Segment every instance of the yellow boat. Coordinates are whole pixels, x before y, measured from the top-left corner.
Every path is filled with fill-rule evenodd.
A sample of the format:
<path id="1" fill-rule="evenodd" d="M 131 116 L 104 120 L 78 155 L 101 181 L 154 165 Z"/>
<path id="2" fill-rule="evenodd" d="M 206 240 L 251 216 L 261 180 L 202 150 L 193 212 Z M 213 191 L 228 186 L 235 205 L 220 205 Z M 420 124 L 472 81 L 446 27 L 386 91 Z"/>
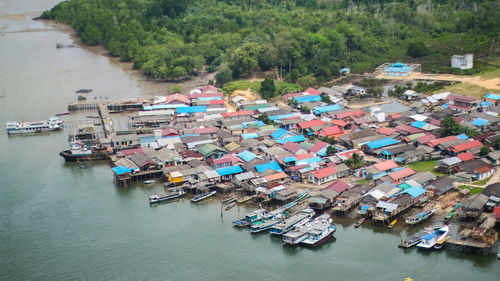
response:
<path id="1" fill-rule="evenodd" d="M 391 228 L 397 223 L 397 219 L 394 219 L 387 227 L 387 228 Z"/>

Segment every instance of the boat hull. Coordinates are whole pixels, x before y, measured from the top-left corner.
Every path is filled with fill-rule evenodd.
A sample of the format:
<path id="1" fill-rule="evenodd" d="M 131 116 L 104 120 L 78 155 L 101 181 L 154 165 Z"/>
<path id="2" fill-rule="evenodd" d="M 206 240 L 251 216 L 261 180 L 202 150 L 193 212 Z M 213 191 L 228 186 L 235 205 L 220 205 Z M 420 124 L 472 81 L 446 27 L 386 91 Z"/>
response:
<path id="1" fill-rule="evenodd" d="M 110 154 L 107 152 L 94 152 L 90 154 L 85 154 L 77 155 L 73 154 L 68 150 L 64 151 L 61 151 L 59 155 L 65 159 L 65 161 L 69 162 L 82 161 L 101 160 L 105 160 L 109 159 Z"/>
<path id="2" fill-rule="evenodd" d="M 303 245 L 307 247 L 311 247 L 312 248 L 317 247 L 325 243 L 332 238 L 334 233 L 335 233 L 336 229 L 332 229 L 334 230 L 327 235 L 321 239 L 317 242 L 312 244 L 310 243 L 306 243 L 302 242 L 302 246 Z"/>

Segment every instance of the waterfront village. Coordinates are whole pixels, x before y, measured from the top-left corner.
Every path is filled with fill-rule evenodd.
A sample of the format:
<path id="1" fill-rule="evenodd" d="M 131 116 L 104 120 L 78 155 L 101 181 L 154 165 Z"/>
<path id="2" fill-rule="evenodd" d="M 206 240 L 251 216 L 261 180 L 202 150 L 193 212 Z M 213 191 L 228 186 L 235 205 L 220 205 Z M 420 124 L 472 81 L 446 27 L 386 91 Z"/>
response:
<path id="1" fill-rule="evenodd" d="M 481 99 L 446 92 L 426 96 L 411 90 L 404 92 L 400 99 L 386 97 L 380 104 L 362 103 L 365 89 L 350 83 L 286 94 L 272 101 L 250 97 L 239 92 L 225 93 L 211 85 L 193 89 L 186 93 L 176 93 L 143 100 L 133 99 L 93 104 L 82 102 L 68 105 L 70 111 L 93 108 L 98 110 L 103 129 L 100 135 L 97 126 L 81 125 L 70 136 L 71 149 L 60 153 L 68 161 L 78 161 L 85 165 L 88 160 L 111 159 L 115 185 L 126 186 L 136 183 L 162 181 L 166 188 L 180 188 L 196 196 L 218 193 L 228 204 L 253 204 L 270 209 L 296 202 L 300 208 L 290 208 L 296 212 L 309 207 L 318 214 L 324 212 L 337 216 L 352 216 L 357 222 L 355 227 L 371 222 L 381 227 L 391 227 L 395 224 L 415 223 L 432 215 L 438 225 L 465 223 L 458 233 L 440 242 L 450 249 L 481 254 L 490 252 L 498 237 L 495 227 L 500 220 L 500 172 L 500 94 L 489 93 Z M 442 137 L 441 121 L 452 118 L 463 129 L 460 133 Z M 127 116 L 127 128 L 116 128 L 113 116 Z M 472 131 L 476 132 L 474 136 L 466 135 Z"/>

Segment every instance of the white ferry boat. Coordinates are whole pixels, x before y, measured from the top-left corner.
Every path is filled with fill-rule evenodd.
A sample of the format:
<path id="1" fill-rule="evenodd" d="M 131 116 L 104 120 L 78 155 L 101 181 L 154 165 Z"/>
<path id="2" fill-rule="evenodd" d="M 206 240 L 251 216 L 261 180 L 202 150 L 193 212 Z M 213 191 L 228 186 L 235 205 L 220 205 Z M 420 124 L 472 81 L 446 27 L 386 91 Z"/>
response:
<path id="1" fill-rule="evenodd" d="M 43 121 L 27 122 L 7 122 L 6 130 L 8 134 L 18 134 L 37 133 L 51 131 L 61 130 L 63 126 L 62 124 L 63 122 L 57 117 L 53 117 L 48 120 Z"/>

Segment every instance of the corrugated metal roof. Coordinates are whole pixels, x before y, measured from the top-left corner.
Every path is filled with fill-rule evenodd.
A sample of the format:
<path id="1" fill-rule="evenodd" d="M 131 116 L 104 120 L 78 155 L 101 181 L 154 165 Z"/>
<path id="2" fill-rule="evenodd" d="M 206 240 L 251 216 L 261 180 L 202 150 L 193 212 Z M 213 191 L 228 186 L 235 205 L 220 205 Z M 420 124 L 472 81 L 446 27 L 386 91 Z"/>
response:
<path id="1" fill-rule="evenodd" d="M 181 114 L 184 113 L 193 113 L 202 112 L 206 112 L 207 107 L 205 106 L 191 106 L 189 107 L 178 107 L 177 109 L 177 113 Z"/>
<path id="2" fill-rule="evenodd" d="M 237 165 L 233 166 L 216 169 L 217 173 L 221 176 L 223 176 L 240 173 L 243 171 L 241 167 Z"/>
<path id="3" fill-rule="evenodd" d="M 299 103 L 311 102 L 323 100 L 322 99 L 320 95 L 310 95 L 308 96 L 304 96 L 294 97 L 294 101 L 295 100 Z"/>
<path id="4" fill-rule="evenodd" d="M 321 114 L 325 112 L 327 112 L 336 111 L 341 109 L 340 105 L 336 104 L 332 105 L 317 107 L 314 110 L 314 112 L 317 114 Z"/>
<path id="5" fill-rule="evenodd" d="M 376 149 L 382 147 L 394 144 L 399 143 L 399 141 L 391 138 L 387 138 L 383 139 L 367 143 L 366 145 L 370 148 L 372 149 Z"/>
<path id="6" fill-rule="evenodd" d="M 288 142 L 298 142 L 305 141 L 305 137 L 302 135 L 299 135 L 295 136 L 288 137 L 281 139 L 277 140 L 278 143 L 284 144 Z"/>
<path id="7" fill-rule="evenodd" d="M 276 140 L 277 140 L 283 137 L 288 131 L 282 128 L 280 128 L 277 130 L 272 134 L 271 133 L 271 137 L 275 139 Z"/>
<path id="8" fill-rule="evenodd" d="M 479 127 L 486 125 L 488 122 L 489 121 L 484 119 L 478 118 L 475 119 L 475 120 L 470 123 L 472 124 Z"/>
<path id="9" fill-rule="evenodd" d="M 260 173 L 261 173 L 269 169 L 279 172 L 283 172 L 283 171 L 277 162 L 273 161 L 272 162 L 264 164 L 258 165 L 255 166 L 255 169 Z"/>

